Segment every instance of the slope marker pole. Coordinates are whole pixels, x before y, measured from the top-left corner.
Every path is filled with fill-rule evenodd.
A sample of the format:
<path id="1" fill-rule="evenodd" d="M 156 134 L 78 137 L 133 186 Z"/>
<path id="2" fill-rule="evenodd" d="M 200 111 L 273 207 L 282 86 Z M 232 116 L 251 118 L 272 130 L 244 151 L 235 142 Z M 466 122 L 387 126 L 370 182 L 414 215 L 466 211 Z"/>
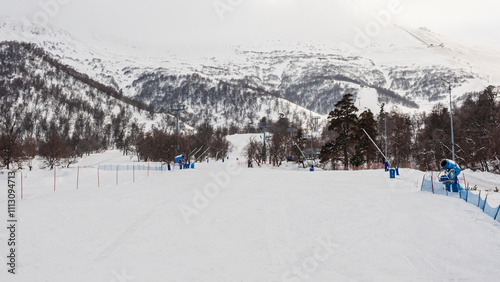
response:
<path id="1" fill-rule="evenodd" d="M 421 191 L 423 191 L 423 187 L 425 179 L 425 174 L 424 174 L 422 183 L 421 187 Z"/>
<path id="2" fill-rule="evenodd" d="M 433 178 L 433 172 L 431 172 L 431 184 L 433 195 L 435 192 L 434 193 L 434 188 L 433 181 L 434 183 Z"/>

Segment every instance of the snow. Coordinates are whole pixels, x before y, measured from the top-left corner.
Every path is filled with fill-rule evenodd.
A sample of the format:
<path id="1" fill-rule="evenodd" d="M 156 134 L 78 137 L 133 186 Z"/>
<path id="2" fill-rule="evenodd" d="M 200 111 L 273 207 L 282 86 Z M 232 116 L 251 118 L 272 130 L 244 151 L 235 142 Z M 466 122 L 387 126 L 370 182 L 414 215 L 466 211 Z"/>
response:
<path id="1" fill-rule="evenodd" d="M 18 202 L 18 275 L 12 276 L 4 269 L 0 274 L 0 281 L 297 281 L 340 281 L 463 280 L 496 281 L 500 274 L 498 263 L 500 256 L 500 223 L 483 214 L 480 209 L 455 198 L 439 196 L 419 191 L 423 173 L 402 168 L 400 177 L 392 181 L 384 171 L 310 171 L 291 166 L 286 169 L 268 167 L 248 169 L 240 155 L 250 137 L 259 138 L 259 134 L 229 136 L 234 148 L 226 162 L 197 163 L 195 170 L 155 171 L 135 171 L 135 184 L 130 171 L 119 171 L 119 185 L 116 185 L 116 171 L 100 171 L 100 188 L 97 188 L 97 164 L 146 165 L 115 151 L 108 151 L 85 158 L 80 163 L 80 187 L 76 189 L 76 167 L 58 170 L 57 191 L 53 192 L 53 171 L 38 170 L 24 174 L 25 199 Z M 1 255 L 0 264 L 5 265 L 7 232 L 4 227 L 0 232 Z M 0 205 L 5 212 L 7 192 L 0 193 Z M 0 175 L 1 183 L 6 183 L 6 173 Z M 492 182 L 494 177 L 484 176 Z M 1 220 L 6 221 L 4 211 Z"/>
<path id="2" fill-rule="evenodd" d="M 378 95 L 376 90 L 372 88 L 362 88 L 358 93 L 357 98 L 356 96 L 355 106 L 357 106 L 360 111 L 361 112 L 367 110 L 371 110 L 372 113 L 376 114 L 381 111 L 380 110 L 380 104 L 378 101 Z"/>

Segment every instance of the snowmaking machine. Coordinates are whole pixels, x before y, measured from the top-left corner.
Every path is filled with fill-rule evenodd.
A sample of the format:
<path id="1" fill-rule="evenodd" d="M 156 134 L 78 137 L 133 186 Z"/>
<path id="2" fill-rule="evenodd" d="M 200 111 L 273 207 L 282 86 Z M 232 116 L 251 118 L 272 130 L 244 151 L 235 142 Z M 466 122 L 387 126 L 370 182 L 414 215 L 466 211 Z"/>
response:
<path id="1" fill-rule="evenodd" d="M 446 190 L 449 192 L 459 192 L 460 186 L 458 182 L 458 175 L 460 174 L 461 170 L 459 166 L 454 161 L 446 159 L 443 159 L 440 164 L 441 168 L 443 169 L 442 174 L 439 179 L 439 181 L 446 185 Z"/>

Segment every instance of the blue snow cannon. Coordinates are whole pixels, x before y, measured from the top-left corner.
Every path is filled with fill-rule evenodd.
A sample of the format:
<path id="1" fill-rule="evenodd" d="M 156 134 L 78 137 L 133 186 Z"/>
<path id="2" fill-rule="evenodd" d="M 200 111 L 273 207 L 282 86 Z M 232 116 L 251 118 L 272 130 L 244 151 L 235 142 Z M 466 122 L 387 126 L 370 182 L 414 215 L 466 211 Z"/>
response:
<path id="1" fill-rule="evenodd" d="M 176 167 L 178 163 L 178 165 L 180 170 L 182 170 L 184 167 L 184 162 L 185 160 L 183 155 L 178 155 L 180 156 L 176 156 L 174 160 L 175 160 L 175 165 Z"/>
<path id="2" fill-rule="evenodd" d="M 175 157 L 175 162 L 181 164 L 185 163 L 184 162 L 184 156 L 182 155 L 178 155 L 180 156 Z"/>
<path id="3" fill-rule="evenodd" d="M 461 170 L 459 166 L 453 161 L 451 160 L 445 159 L 441 161 L 440 165 L 443 170 L 444 174 L 440 176 L 440 177 L 439 181 L 445 184 L 446 186 L 447 191 L 451 192 L 458 192 L 459 190 L 460 185 L 458 183 L 458 175 L 460 174 Z"/>

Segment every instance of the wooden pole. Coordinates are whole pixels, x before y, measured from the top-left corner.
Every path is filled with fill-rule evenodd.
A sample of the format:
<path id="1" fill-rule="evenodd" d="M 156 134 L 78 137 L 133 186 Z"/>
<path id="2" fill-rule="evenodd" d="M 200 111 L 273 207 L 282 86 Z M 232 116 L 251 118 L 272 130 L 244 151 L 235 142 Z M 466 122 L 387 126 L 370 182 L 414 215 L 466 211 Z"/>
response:
<path id="1" fill-rule="evenodd" d="M 423 186 L 425 179 L 425 174 L 424 174 L 422 183 L 421 187 L 421 191 L 423 191 Z"/>
<path id="2" fill-rule="evenodd" d="M 434 190 L 433 179 L 433 172 L 431 172 L 431 185 L 433 194 L 434 194 Z"/>
<path id="3" fill-rule="evenodd" d="M 483 207 L 483 213 L 485 211 L 485 207 L 487 203 L 488 195 L 489 194 L 486 194 L 485 201 L 485 203 Z"/>
<path id="4" fill-rule="evenodd" d="M 480 189 L 478 203 L 478 208 L 480 205 L 481 195 L 481 191 Z"/>

